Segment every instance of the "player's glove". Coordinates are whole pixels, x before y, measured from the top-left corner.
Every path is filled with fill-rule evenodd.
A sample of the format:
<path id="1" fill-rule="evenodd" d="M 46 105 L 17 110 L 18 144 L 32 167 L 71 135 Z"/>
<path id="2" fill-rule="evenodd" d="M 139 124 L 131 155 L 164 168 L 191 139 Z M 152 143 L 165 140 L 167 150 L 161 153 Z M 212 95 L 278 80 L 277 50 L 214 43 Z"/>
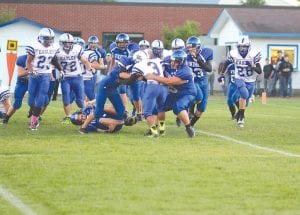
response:
<path id="1" fill-rule="evenodd" d="M 219 76 L 218 78 L 218 82 L 222 87 L 224 85 L 225 81 L 225 77 L 223 76 Z"/>

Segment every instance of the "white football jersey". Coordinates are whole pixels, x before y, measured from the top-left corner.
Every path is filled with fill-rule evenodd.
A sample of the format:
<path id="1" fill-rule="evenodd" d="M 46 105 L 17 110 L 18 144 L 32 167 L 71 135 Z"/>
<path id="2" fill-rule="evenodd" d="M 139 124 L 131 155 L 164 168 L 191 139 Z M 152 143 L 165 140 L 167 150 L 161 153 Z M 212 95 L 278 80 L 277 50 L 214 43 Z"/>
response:
<path id="1" fill-rule="evenodd" d="M 86 59 L 91 63 L 97 60 L 97 58 L 96 54 L 94 50 L 84 50 L 82 56 Z M 86 80 L 91 80 L 89 79 L 93 78 L 93 73 L 91 71 L 87 70 L 86 69 L 83 63 L 80 64 L 82 64 L 83 74 L 83 79 Z"/>
<path id="2" fill-rule="evenodd" d="M 239 53 L 238 50 L 232 50 L 228 53 L 227 60 L 235 64 L 235 79 L 241 79 L 245 81 L 246 82 L 254 82 L 256 81 L 257 73 L 251 68 L 261 61 L 261 54 L 258 50 L 250 49 L 248 53 L 244 59 Z"/>
<path id="3" fill-rule="evenodd" d="M 37 42 L 35 42 L 28 46 L 26 48 L 26 52 L 31 55 L 35 57 L 34 58 L 32 62 L 33 72 L 38 73 L 51 73 L 53 68 L 51 62 L 57 51 L 59 47 L 56 45 L 52 45 L 48 47 L 44 47 L 41 43 Z"/>
<path id="4" fill-rule="evenodd" d="M 132 67 L 132 72 L 135 73 L 140 73 L 144 75 L 148 74 L 152 74 L 157 76 L 164 77 L 162 63 L 161 65 L 162 60 L 159 58 L 153 58 L 155 59 L 150 59 L 147 61 L 142 61 L 134 65 L 133 69 Z M 153 80 L 147 80 L 147 83 L 151 83 L 158 84 L 158 82 Z"/>
<path id="5" fill-rule="evenodd" d="M 74 44 L 72 49 L 68 52 L 66 52 L 61 46 L 59 49 L 56 55 L 59 63 L 60 63 L 65 73 L 65 77 L 73 77 L 77 76 L 82 75 L 82 71 L 83 73 L 80 63 L 80 59 L 83 53 L 82 47 L 80 45 L 76 44 Z"/>

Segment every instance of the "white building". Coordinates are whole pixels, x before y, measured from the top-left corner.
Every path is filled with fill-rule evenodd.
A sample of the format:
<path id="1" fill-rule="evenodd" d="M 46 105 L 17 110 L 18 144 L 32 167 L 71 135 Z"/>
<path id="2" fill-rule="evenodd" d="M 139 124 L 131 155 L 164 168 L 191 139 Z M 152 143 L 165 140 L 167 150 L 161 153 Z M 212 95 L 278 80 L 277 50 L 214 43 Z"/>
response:
<path id="1" fill-rule="evenodd" d="M 6 55 L 7 51 L 7 44 L 8 40 L 17 41 L 17 56 L 25 54 L 25 50 L 26 46 L 33 42 L 37 40 L 37 36 L 41 28 L 48 27 L 32 21 L 25 18 L 18 18 L 0 25 L 0 46 L 1 50 L 0 55 L 0 79 L 3 85 L 8 85 L 9 79 L 7 68 L 7 59 Z M 17 75 L 16 66 L 11 83 L 11 92 L 13 92 L 15 87 L 16 79 Z M 55 33 L 55 42 L 58 43 L 58 38 L 63 32 L 53 29 Z"/>
<path id="2" fill-rule="evenodd" d="M 248 35 L 251 41 L 251 45 L 262 52 L 262 67 L 264 64 L 264 59 L 269 58 L 273 62 L 275 62 L 277 58 L 277 51 L 281 50 L 289 54 L 289 58 L 293 64 L 295 72 L 293 74 L 293 89 L 300 89 L 300 78 L 299 65 L 300 57 L 299 53 L 300 35 L 299 28 L 300 30 L 300 9 L 298 8 L 291 9 L 291 8 L 232 8 L 224 9 L 207 35 L 216 40 L 217 45 L 226 46 L 230 49 L 235 47 L 237 39 L 241 35 Z"/>

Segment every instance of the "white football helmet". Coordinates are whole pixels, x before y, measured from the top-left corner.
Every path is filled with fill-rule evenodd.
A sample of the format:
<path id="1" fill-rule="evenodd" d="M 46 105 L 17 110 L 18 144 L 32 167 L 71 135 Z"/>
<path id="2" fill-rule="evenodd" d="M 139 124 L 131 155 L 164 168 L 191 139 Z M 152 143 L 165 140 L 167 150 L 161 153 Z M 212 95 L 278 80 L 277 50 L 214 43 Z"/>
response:
<path id="1" fill-rule="evenodd" d="M 173 51 L 176 50 L 180 50 L 185 48 L 185 43 L 182 39 L 178 38 L 177 38 L 173 40 L 171 44 L 171 47 Z"/>
<path id="2" fill-rule="evenodd" d="M 151 43 L 151 47 L 152 53 L 155 57 L 161 58 L 163 55 L 164 45 L 162 41 L 160 40 L 155 40 Z"/>
<path id="3" fill-rule="evenodd" d="M 144 50 L 149 48 L 150 47 L 150 43 L 146 40 L 142 40 L 139 42 L 139 46 L 140 50 Z"/>
<path id="4" fill-rule="evenodd" d="M 80 45 L 83 49 L 85 46 L 85 41 L 80 37 L 74 37 L 74 43 Z"/>
<path id="5" fill-rule="evenodd" d="M 46 47 L 48 47 L 52 45 L 54 41 L 54 37 L 55 35 L 53 30 L 49 28 L 42 28 L 39 33 L 38 36 L 38 41 L 43 45 Z"/>
<path id="6" fill-rule="evenodd" d="M 138 63 L 143 61 L 147 61 L 149 58 L 148 54 L 147 52 L 143 50 L 138 50 L 140 51 L 136 51 L 133 55 L 132 60 L 133 58 L 134 63 Z"/>
<path id="7" fill-rule="evenodd" d="M 59 43 L 62 48 L 67 51 L 70 51 L 73 47 L 74 42 L 75 42 L 74 38 L 71 34 L 67 33 L 62 34 L 59 38 Z"/>
<path id="8" fill-rule="evenodd" d="M 249 39 L 250 38 L 246 36 L 242 36 L 238 39 L 237 46 L 238 50 L 240 55 L 243 57 L 245 57 L 248 53 L 250 49 L 251 43 Z"/>

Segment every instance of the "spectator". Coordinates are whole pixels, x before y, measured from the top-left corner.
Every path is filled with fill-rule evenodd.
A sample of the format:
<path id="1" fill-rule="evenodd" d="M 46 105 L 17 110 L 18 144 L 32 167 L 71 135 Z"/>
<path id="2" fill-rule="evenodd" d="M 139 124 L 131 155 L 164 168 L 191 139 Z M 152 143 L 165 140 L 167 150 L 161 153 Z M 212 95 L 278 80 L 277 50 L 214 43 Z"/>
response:
<path id="1" fill-rule="evenodd" d="M 272 64 L 270 62 L 268 58 L 265 59 L 265 64 L 263 68 L 264 78 L 264 90 L 267 94 L 269 96 L 271 95 L 272 85 L 272 77 L 274 73 L 274 68 Z"/>
<path id="2" fill-rule="evenodd" d="M 287 96 L 288 87 L 289 79 L 291 78 L 291 74 L 293 71 L 293 65 L 289 62 L 289 58 L 287 54 L 285 54 L 284 57 L 283 61 L 280 64 L 278 69 L 279 73 L 280 83 L 280 96 L 285 97 Z"/>
<path id="3" fill-rule="evenodd" d="M 283 60 L 283 54 L 281 50 L 280 50 L 277 52 L 278 56 L 276 63 L 276 68 L 275 66 L 274 74 L 272 78 L 272 96 L 276 96 L 277 95 L 276 90 L 276 85 L 279 78 L 279 70 L 278 72 L 279 65 Z"/>

